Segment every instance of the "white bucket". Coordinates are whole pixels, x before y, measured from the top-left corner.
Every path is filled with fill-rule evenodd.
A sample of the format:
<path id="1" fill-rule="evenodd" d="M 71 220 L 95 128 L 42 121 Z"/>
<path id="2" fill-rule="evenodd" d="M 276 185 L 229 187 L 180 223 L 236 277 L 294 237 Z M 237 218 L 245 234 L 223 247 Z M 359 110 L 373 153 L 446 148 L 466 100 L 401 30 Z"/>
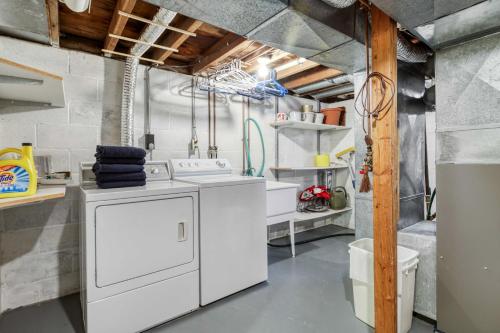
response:
<path id="1" fill-rule="evenodd" d="M 349 244 L 350 260 L 350 275 L 353 285 L 354 306 L 356 317 L 371 326 L 375 328 L 374 301 L 374 269 L 373 246 L 373 239 L 367 238 L 363 238 Z M 398 278 L 397 285 L 398 307 L 398 333 L 407 333 L 411 327 L 413 316 L 414 293 L 415 281 L 415 272 L 418 262 L 418 252 L 401 246 L 397 246 L 397 274 Z"/>

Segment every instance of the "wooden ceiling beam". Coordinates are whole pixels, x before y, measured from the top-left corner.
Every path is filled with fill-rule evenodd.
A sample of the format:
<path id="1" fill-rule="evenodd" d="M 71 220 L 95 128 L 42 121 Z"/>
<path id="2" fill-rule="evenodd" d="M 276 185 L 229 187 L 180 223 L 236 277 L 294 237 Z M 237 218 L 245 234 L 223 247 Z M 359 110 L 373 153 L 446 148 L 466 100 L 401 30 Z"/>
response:
<path id="1" fill-rule="evenodd" d="M 110 37 L 109 34 L 122 35 L 124 29 L 128 20 L 128 17 L 119 14 L 120 11 L 124 12 L 131 13 L 136 3 L 136 0 L 118 0 L 117 4 L 116 4 L 111 22 L 108 29 L 108 33 L 106 37 L 104 45 L 104 49 L 113 51 L 115 49 L 118 42 L 118 39 Z"/>
<path id="2" fill-rule="evenodd" d="M 194 63 L 193 68 L 193 74 L 197 74 L 210 67 L 214 65 L 218 64 L 222 62 L 229 57 L 239 52 L 249 46 L 252 42 L 245 38 L 234 34 L 230 33 L 209 48 L 202 56 L 198 61 Z"/>
<path id="3" fill-rule="evenodd" d="M 277 78 L 278 80 L 286 78 L 291 76 L 319 66 L 319 64 L 315 62 L 309 60 L 305 60 L 305 61 L 301 63 L 297 63 L 298 60 L 292 60 L 297 64 L 281 70 L 276 69 L 277 71 Z M 282 66 L 284 67 L 288 64 L 286 64 Z"/>
<path id="4" fill-rule="evenodd" d="M 169 31 L 167 35 L 159 39 L 156 43 L 173 49 L 178 49 L 190 36 L 186 34 L 173 31 Z M 187 18 L 176 28 L 193 33 L 204 23 L 202 22 L 191 18 Z M 170 55 L 174 52 L 170 50 L 162 50 L 158 49 L 153 52 L 152 58 L 161 61 L 165 61 Z"/>
<path id="5" fill-rule="evenodd" d="M 288 89 L 292 89 L 296 88 L 325 79 L 336 76 L 343 73 L 337 69 L 321 67 L 316 67 L 309 70 L 302 75 L 296 75 L 289 80 L 286 81 L 283 85 Z"/>
<path id="6" fill-rule="evenodd" d="M 59 0 L 46 0 L 46 5 L 48 17 L 49 39 L 51 45 L 54 46 L 59 47 L 60 41 L 60 37 L 59 14 Z"/>

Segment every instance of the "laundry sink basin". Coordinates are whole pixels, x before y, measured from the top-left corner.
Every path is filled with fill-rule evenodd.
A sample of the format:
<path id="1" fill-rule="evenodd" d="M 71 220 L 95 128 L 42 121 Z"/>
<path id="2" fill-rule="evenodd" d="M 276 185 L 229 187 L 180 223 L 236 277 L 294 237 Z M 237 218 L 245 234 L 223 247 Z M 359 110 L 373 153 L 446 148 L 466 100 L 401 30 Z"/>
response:
<path id="1" fill-rule="evenodd" d="M 296 211 L 297 189 L 299 186 L 299 184 L 279 182 L 273 181 L 266 181 L 267 205 L 267 218 L 281 215 L 286 214 L 294 213 Z"/>

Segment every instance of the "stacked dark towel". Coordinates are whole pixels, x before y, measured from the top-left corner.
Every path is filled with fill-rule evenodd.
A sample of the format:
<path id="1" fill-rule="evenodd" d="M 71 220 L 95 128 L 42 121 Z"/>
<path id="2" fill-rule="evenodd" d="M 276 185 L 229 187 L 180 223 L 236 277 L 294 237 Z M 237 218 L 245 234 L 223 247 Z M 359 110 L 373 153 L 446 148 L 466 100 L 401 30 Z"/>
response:
<path id="1" fill-rule="evenodd" d="M 141 186 L 145 185 L 146 175 L 144 171 L 145 157 L 146 153 L 143 149 L 132 147 L 110 146 L 97 146 L 95 156 L 97 161 L 93 166 L 93 171 L 96 176 L 96 183 L 101 188 L 114 188 L 136 186 Z"/>

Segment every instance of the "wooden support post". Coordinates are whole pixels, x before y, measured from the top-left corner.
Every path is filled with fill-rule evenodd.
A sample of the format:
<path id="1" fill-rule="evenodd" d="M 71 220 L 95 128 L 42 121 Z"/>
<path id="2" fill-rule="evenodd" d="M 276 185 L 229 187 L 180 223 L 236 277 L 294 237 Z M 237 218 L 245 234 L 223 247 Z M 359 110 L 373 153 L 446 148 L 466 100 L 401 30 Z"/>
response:
<path id="1" fill-rule="evenodd" d="M 373 135 L 373 203 L 374 211 L 373 215 L 374 227 L 373 235 L 374 241 L 374 250 L 375 322 L 376 332 L 383 333 L 397 333 L 397 224 L 399 217 L 399 148 L 397 124 L 397 96 L 394 96 L 394 101 L 384 117 L 374 122 Z M 371 45 L 372 49 L 372 71 L 382 73 L 397 84 L 397 60 L 396 56 L 397 30 L 396 23 L 382 11 L 371 5 L 372 25 Z M 383 98 L 379 83 L 373 82 L 371 92 L 372 106 Z"/>

